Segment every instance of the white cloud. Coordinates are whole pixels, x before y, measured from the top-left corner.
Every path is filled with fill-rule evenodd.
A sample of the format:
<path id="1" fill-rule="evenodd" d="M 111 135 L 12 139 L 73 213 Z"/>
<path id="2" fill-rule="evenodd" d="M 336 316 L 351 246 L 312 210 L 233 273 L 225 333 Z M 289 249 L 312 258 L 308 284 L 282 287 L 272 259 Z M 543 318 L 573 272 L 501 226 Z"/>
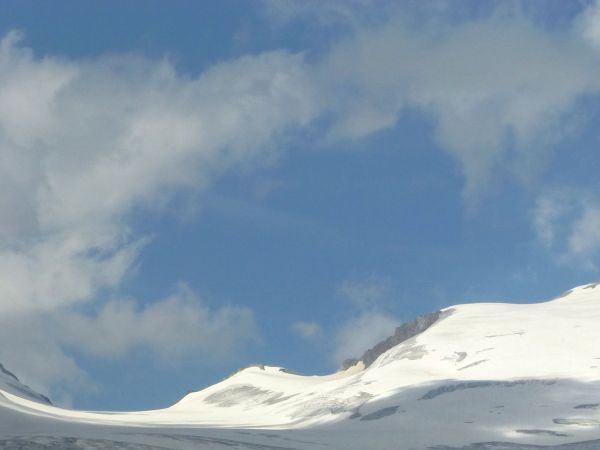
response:
<path id="1" fill-rule="evenodd" d="M 396 327 L 400 325 L 400 321 L 392 316 L 384 313 L 373 311 L 365 311 L 347 321 L 336 330 L 334 341 L 334 346 L 333 359 L 336 364 L 341 364 L 345 359 L 354 358 L 359 358 L 364 352 L 372 347 L 379 342 L 393 334 Z"/>
<path id="2" fill-rule="evenodd" d="M 385 26 L 358 27 L 352 38 L 339 41 L 322 63 L 320 75 L 325 82 L 334 81 L 327 91 L 337 97 L 332 102 L 335 120 L 331 138 L 355 139 L 393 126 L 405 110 L 416 108 L 432 118 L 435 137 L 440 146 L 461 163 L 466 180 L 465 194 L 468 201 L 477 201 L 481 193 L 501 169 L 513 174 L 519 179 L 528 179 L 538 172 L 554 143 L 569 133 L 569 118 L 576 117 L 578 100 L 588 94 L 597 95 L 600 89 L 597 73 L 600 68 L 600 56 L 586 45 L 575 33 L 559 32 L 553 33 L 537 26 L 523 16 L 481 18 L 456 24 L 425 24 L 417 31 L 393 14 Z"/>
<path id="3" fill-rule="evenodd" d="M 385 309 L 394 299 L 394 291 L 392 281 L 388 278 L 372 275 L 363 279 L 345 280 L 337 288 L 337 294 L 349 307 L 344 321 L 334 330 L 332 360 L 339 365 L 347 358 L 357 358 L 377 343 L 393 334 L 396 327 L 400 324 L 400 320 Z"/>
<path id="4" fill-rule="evenodd" d="M 343 301 L 343 308 L 340 314 L 341 319 L 334 325 L 323 329 L 316 321 L 297 321 L 291 324 L 290 331 L 308 341 L 312 341 L 325 337 L 328 343 L 327 349 L 330 353 L 330 359 L 338 368 L 344 360 L 351 358 L 359 358 L 366 351 L 379 342 L 392 335 L 401 321 L 387 310 L 394 298 L 394 291 L 392 281 L 385 277 L 372 275 L 364 278 L 342 281 L 336 290 L 336 295 Z"/>
<path id="5" fill-rule="evenodd" d="M 387 278 L 372 275 L 366 278 L 357 280 L 344 280 L 338 287 L 336 293 L 340 297 L 355 308 L 361 310 L 380 307 L 388 300 L 393 290 L 391 280 Z"/>
<path id="6" fill-rule="evenodd" d="M 596 1 L 588 6 L 579 17 L 578 26 L 583 38 L 586 39 L 589 44 L 597 49 L 600 49 L 600 2 Z"/>
<path id="7" fill-rule="evenodd" d="M 357 24 L 360 19 L 360 12 L 365 15 L 374 10 L 372 0 L 332 0 L 325 2 L 314 0 L 305 0 L 301 2 L 290 0 L 263 0 L 264 13 L 276 26 L 282 26 L 293 20 L 300 18 L 305 18 L 316 22 L 322 26 Z M 383 5 L 383 1 L 379 0 L 380 5 Z"/>
<path id="8" fill-rule="evenodd" d="M 241 165 L 261 164 L 277 154 L 279 139 L 289 130 L 309 123 L 319 109 L 303 57 L 280 51 L 245 57 L 214 65 L 197 77 L 178 74 L 168 60 L 153 61 L 131 56 L 110 56 L 77 61 L 47 56 L 39 57 L 20 44 L 20 34 L 11 32 L 0 41 L 0 237 L 0 328 L 11 337 L 0 341 L 0 359 L 24 377 L 46 387 L 86 376 L 63 350 L 64 346 L 78 347 L 90 353 L 117 356 L 141 344 L 163 357 L 182 352 L 209 354 L 218 337 L 220 352 L 225 359 L 236 351 L 243 340 L 257 337 L 251 310 L 224 306 L 212 311 L 191 295 L 180 290 L 174 297 L 142 307 L 133 300 L 111 300 L 95 314 L 73 312 L 98 310 L 98 292 L 116 291 L 148 239 L 131 228 L 130 219 L 141 210 L 156 211 L 167 205 L 173 192 L 203 190 L 215 177 Z M 54 323 L 26 338 L 27 323 Z M 45 350 L 45 368 L 21 355 L 33 355 Z"/>
<path id="9" fill-rule="evenodd" d="M 0 251 L 0 307 L 5 318 L 15 313 L 42 313 L 92 299 L 99 289 L 116 287 L 135 258 L 143 241 L 129 242 L 126 230 L 111 226 L 111 229 L 96 229 L 90 228 L 73 230 L 42 238 L 29 245 L 21 243 L 15 248 L 7 248 Z"/>
<path id="10" fill-rule="evenodd" d="M 45 394 L 52 393 L 52 401 L 61 404 L 69 403 L 70 396 L 75 392 L 84 390 L 88 392 L 93 391 L 95 384 L 79 366 L 73 357 L 67 355 L 56 335 L 57 327 L 61 326 L 60 321 L 51 320 L 48 316 L 28 315 L 0 319 L 0 361 L 8 367 L 18 376 L 20 380 L 38 392 Z"/>
<path id="11" fill-rule="evenodd" d="M 573 223 L 572 230 L 568 240 L 568 246 L 572 255 L 593 255 L 597 256 L 597 253 L 600 249 L 600 204 L 588 204 L 584 206 L 583 211 L 578 219 Z"/>
<path id="12" fill-rule="evenodd" d="M 466 180 L 464 194 L 469 207 L 481 200 L 490 184 L 509 175 L 526 184 L 537 179 L 557 142 L 582 126 L 582 98 L 600 94 L 600 81 L 596 75 L 600 70 L 600 1 L 579 4 L 580 11 L 570 26 L 553 28 L 535 21 L 545 14 L 542 6 L 519 2 L 491 2 L 468 13 L 468 8 L 457 8 L 453 2 L 376 2 L 367 0 L 322 2 L 314 1 L 263 0 L 267 14 L 278 25 L 305 19 L 326 32 L 328 51 L 321 55 L 313 71 L 330 112 L 329 140 L 354 140 L 394 126 L 406 110 L 416 109 L 432 120 L 435 141 L 460 163 Z"/>
<path id="13" fill-rule="evenodd" d="M 539 238 L 546 246 L 552 246 L 556 239 L 558 221 L 574 207 L 572 200 L 569 196 L 563 193 L 554 193 L 545 195 L 538 198 L 534 211 L 533 217 L 534 227 Z"/>
<path id="14" fill-rule="evenodd" d="M 563 190 L 544 195 L 539 198 L 533 213 L 533 224 L 538 237 L 548 249 L 557 255 L 557 261 L 563 263 L 578 263 L 581 267 L 591 270 L 597 270 L 600 253 L 600 203 L 586 192 L 580 191 L 569 191 Z"/>
<path id="15" fill-rule="evenodd" d="M 52 400 L 64 404 L 75 391 L 95 389 L 94 382 L 78 365 L 76 359 L 66 354 L 63 348 L 75 349 L 98 357 L 116 359 L 123 357 L 133 350 L 145 349 L 155 356 L 156 361 L 167 366 L 175 366 L 193 361 L 193 366 L 229 362 L 247 348 L 261 341 L 252 310 L 236 306 L 208 307 L 186 284 L 181 284 L 174 293 L 166 298 L 141 306 L 132 299 L 116 298 L 95 307 L 93 313 L 59 309 L 43 314 L 10 315 L 10 320 L 0 319 L 1 360 L 10 362 L 10 367 L 24 381 L 40 392 L 52 392 Z"/>
<path id="16" fill-rule="evenodd" d="M 291 324 L 290 329 L 293 333 L 302 338 L 308 340 L 313 340 L 318 338 L 324 333 L 321 327 L 316 321 L 297 321 Z"/>
<path id="17" fill-rule="evenodd" d="M 181 284 L 175 293 L 165 299 L 141 307 L 131 300 L 113 300 L 103 305 L 97 313 L 91 316 L 74 313 L 59 317 L 59 340 L 98 356 L 120 357 L 135 347 L 146 347 L 158 354 L 161 360 L 176 363 L 184 357 L 198 357 L 211 361 L 227 358 L 259 339 L 252 311 L 247 308 L 227 306 L 212 310 L 200 300 L 196 294 L 185 284 Z M 219 347 L 219 353 L 214 352 L 215 347 Z"/>

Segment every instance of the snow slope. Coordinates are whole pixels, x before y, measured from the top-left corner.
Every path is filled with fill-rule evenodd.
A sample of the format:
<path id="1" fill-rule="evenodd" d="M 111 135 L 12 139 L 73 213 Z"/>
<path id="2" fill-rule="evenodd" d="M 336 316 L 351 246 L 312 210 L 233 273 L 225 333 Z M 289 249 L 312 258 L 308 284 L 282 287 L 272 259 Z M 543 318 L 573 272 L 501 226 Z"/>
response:
<path id="1" fill-rule="evenodd" d="M 46 397 L 32 390 L 32 389 L 20 382 L 18 378 L 1 364 L 0 365 L 0 393 L 8 393 L 16 395 L 22 398 L 27 399 L 46 404 L 51 404 L 50 400 Z"/>
<path id="2" fill-rule="evenodd" d="M 0 385 L 0 444 L 5 448 L 19 448 L 24 439 L 32 445 L 63 448 L 139 448 L 152 444 L 161 448 L 206 448 L 305 449 L 312 448 L 355 449 L 518 449 L 522 448 L 581 449 L 600 449 L 600 287 L 594 284 L 576 288 L 559 298 L 544 303 L 526 304 L 479 303 L 454 306 L 443 310 L 432 320 L 423 319 L 416 325 L 407 325 L 390 340 L 366 353 L 363 359 L 341 371 L 327 376 L 300 376 L 279 367 L 255 366 L 242 370 L 218 384 L 188 395 L 171 407 L 160 410 L 124 413 L 106 413 L 65 410 L 40 402 L 40 398 Z"/>

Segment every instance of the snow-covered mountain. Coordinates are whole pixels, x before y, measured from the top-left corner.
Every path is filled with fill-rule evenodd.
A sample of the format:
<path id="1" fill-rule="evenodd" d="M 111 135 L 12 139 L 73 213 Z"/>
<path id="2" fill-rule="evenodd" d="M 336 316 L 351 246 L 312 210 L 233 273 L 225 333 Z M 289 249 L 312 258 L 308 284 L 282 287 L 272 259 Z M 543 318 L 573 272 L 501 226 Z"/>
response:
<path id="1" fill-rule="evenodd" d="M 51 404 L 50 400 L 45 396 L 36 392 L 29 387 L 20 382 L 20 380 L 13 373 L 8 370 L 0 363 L 0 393 L 9 393 L 27 399 L 46 404 Z"/>
<path id="2" fill-rule="evenodd" d="M 528 304 L 481 303 L 454 306 L 398 327 L 393 336 L 366 352 L 360 359 L 347 362 L 342 370 L 329 376 L 301 376 L 279 367 L 263 366 L 248 367 L 217 384 L 186 396 L 168 409 L 141 412 L 109 413 L 62 410 L 5 383 L 12 376 L 5 374 L 0 379 L 0 448 L 97 448 L 308 449 L 467 449 L 600 449 L 600 286 L 593 284 L 576 288 L 546 303 Z"/>

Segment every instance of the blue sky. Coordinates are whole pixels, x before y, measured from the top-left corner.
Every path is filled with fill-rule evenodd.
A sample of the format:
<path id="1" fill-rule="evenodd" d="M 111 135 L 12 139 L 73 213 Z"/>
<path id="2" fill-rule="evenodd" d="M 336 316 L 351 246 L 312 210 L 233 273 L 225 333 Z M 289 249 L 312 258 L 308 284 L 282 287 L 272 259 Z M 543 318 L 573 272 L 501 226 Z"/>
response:
<path id="1" fill-rule="evenodd" d="M 0 342 L 0 362 L 62 404 L 94 409 L 137 409 L 167 406 L 189 391 L 214 383 L 241 366 L 252 363 L 278 364 L 307 374 L 334 371 L 345 357 L 357 356 L 406 319 L 453 304 L 477 301 L 536 301 L 550 298 L 573 286 L 596 280 L 600 250 L 599 135 L 600 4 L 582 1 L 407 1 L 330 1 L 108 2 L 74 1 L 41 2 L 1 0 L 0 5 Z"/>

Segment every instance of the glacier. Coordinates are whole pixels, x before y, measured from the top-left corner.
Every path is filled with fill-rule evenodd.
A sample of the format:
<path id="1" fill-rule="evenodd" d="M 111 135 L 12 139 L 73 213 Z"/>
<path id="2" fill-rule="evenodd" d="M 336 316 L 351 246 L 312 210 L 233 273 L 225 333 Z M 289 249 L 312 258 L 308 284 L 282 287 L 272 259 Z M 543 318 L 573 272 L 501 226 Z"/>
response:
<path id="1" fill-rule="evenodd" d="M 600 449 L 600 284 L 579 286 L 550 301 L 529 304 L 479 303 L 456 305 L 416 319 L 398 328 L 392 336 L 354 360 L 347 360 L 338 372 L 323 376 L 304 376 L 276 366 L 258 365 L 244 368 L 219 383 L 187 395 L 169 408 L 134 412 L 77 411 L 53 406 L 49 400 L 19 382 L 17 377 L 0 365 L 0 449 L 209 449 L 302 450 L 306 449 L 371 450 L 583 450 Z"/>

